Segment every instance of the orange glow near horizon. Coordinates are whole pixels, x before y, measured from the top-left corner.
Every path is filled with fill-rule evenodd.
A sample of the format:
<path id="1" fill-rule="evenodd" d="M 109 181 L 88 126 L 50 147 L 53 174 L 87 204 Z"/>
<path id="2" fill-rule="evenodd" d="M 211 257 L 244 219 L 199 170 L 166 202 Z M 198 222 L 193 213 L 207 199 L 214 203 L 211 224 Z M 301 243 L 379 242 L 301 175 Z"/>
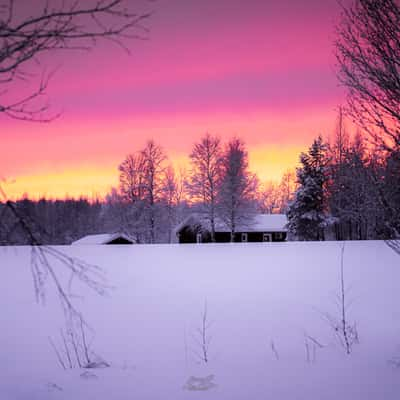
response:
<path id="1" fill-rule="evenodd" d="M 116 186 L 118 179 L 118 172 L 107 169 L 95 168 L 79 168 L 77 169 L 71 169 L 54 173 L 45 172 L 32 175 L 23 175 L 18 177 L 11 181 L 7 181 L 3 183 L 3 187 L 9 199 L 15 200 L 26 195 L 31 199 L 37 200 L 41 198 L 54 199 L 76 198 L 83 197 L 90 199 L 103 198 L 110 190 L 112 186 Z"/>
<path id="2" fill-rule="evenodd" d="M 42 198 L 53 199 L 78 198 L 83 197 L 90 199 L 98 199 L 102 200 L 111 189 L 118 186 L 118 171 L 117 164 L 114 168 L 94 167 L 71 168 L 56 172 L 41 171 L 31 175 L 20 175 L 1 184 L 9 199 L 14 200 L 27 196 L 31 199 L 38 199 Z M 296 166 L 299 152 L 304 149 L 295 147 L 289 147 L 284 149 L 270 148 L 260 148 L 250 149 L 249 154 L 250 169 L 257 174 L 261 182 L 272 181 L 278 182 L 285 171 Z M 187 170 L 190 168 L 188 157 L 183 155 L 170 158 L 172 163 L 176 169 L 183 168 Z"/>

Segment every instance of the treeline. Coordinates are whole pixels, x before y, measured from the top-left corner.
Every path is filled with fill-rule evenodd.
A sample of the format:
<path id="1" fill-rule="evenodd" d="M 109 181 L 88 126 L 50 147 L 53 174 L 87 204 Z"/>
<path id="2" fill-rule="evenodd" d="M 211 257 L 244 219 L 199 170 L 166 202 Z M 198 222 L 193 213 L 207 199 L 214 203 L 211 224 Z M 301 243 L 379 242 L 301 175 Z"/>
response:
<path id="1" fill-rule="evenodd" d="M 143 149 L 128 155 L 119 166 L 119 186 L 113 189 L 103 200 L 73 199 L 60 200 L 42 199 L 36 201 L 25 198 L 6 204 L 0 204 L 0 244 L 31 244 L 31 239 L 28 230 L 34 233 L 39 242 L 45 244 L 68 244 L 86 235 L 107 232 L 121 232 L 129 235 L 141 243 L 170 243 L 175 241 L 174 227 L 192 212 L 200 212 L 208 216 L 214 237 L 216 219 L 223 220 L 234 234 L 236 227 L 255 212 L 263 212 L 267 213 L 286 212 L 296 187 L 294 171 L 285 173 L 280 184 L 269 182 L 261 184 L 257 176 L 249 171 L 248 160 L 248 152 L 245 144 L 241 139 L 233 138 L 224 144 L 218 136 L 206 134 L 194 145 L 189 156 L 190 162 L 188 170 L 175 170 L 163 149 L 152 140 L 148 141 Z"/>
<path id="2" fill-rule="evenodd" d="M 339 125 L 335 136 L 331 142 L 325 142 L 320 136 L 314 141 L 307 153 L 302 153 L 300 157 L 300 166 L 297 170 L 298 189 L 288 211 L 289 229 L 293 237 L 302 240 L 322 240 L 326 239 L 349 240 L 382 239 L 398 238 L 400 234 L 400 146 L 389 148 L 367 142 L 358 131 L 352 139 L 344 129 L 342 116 L 340 112 L 339 117 Z"/>
<path id="3" fill-rule="evenodd" d="M 127 234 L 142 243 L 149 243 L 150 241 L 146 225 L 144 225 L 144 216 L 141 215 L 137 203 L 134 208 L 131 204 L 122 200 L 120 195 L 115 189 L 102 201 L 85 199 L 87 198 L 61 200 L 41 199 L 37 201 L 26 198 L 14 202 L 0 203 L 0 245 L 29 245 L 33 242 L 42 244 L 57 245 L 69 244 L 87 235 L 95 234 L 121 232 Z M 187 215 L 190 206 L 183 201 L 172 206 L 157 202 L 155 208 L 155 242 L 166 243 L 173 241 L 173 230 L 175 222 Z M 170 220 L 172 211 L 174 220 Z"/>
<path id="4" fill-rule="evenodd" d="M 44 244 L 69 244 L 73 241 L 87 234 L 101 232 L 104 221 L 104 214 L 103 205 L 98 201 L 90 202 L 84 198 L 76 200 L 75 199 L 57 200 L 42 199 L 34 201 L 27 198 L 23 198 L 15 202 L 0 203 L 0 245 L 10 244 L 15 245 L 32 244 L 32 234 L 37 242 Z"/>
<path id="5" fill-rule="evenodd" d="M 191 212 L 201 212 L 208 219 L 213 239 L 217 222 L 222 220 L 229 228 L 233 237 L 237 226 L 247 222 L 253 213 L 284 213 L 288 214 L 290 238 L 301 240 L 324 240 L 385 239 L 398 237 L 400 230 L 400 150 L 393 149 L 389 151 L 366 141 L 359 132 L 352 137 L 347 133 L 340 112 L 338 127 L 333 138 L 328 141 L 318 137 L 307 152 L 300 155 L 300 166 L 295 173 L 290 171 L 284 174 L 279 184 L 269 182 L 261 184 L 257 176 L 249 170 L 247 149 L 242 139 L 234 138 L 223 144 L 219 137 L 207 134 L 194 144 L 189 155 L 189 170 L 175 170 L 163 149 L 152 140 L 148 141 L 143 149 L 128 155 L 119 165 L 119 186 L 113 189 L 103 200 L 74 199 L 58 200 L 43 199 L 35 201 L 24 198 L 18 201 L 0 204 L 0 244 L 31 244 L 30 231 L 42 244 L 68 244 L 88 234 L 122 232 L 134 238 L 140 243 L 170 243 L 176 241 L 174 229 Z"/>

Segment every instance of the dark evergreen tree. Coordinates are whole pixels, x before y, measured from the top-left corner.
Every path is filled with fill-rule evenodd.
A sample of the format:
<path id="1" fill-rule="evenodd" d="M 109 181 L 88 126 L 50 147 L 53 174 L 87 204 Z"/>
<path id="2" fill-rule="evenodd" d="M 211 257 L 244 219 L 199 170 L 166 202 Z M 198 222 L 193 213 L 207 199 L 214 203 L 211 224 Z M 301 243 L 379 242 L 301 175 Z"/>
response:
<path id="1" fill-rule="evenodd" d="M 301 153 L 300 157 L 301 167 L 297 169 L 297 178 L 299 186 L 295 194 L 295 198 L 289 206 L 287 215 L 289 220 L 288 227 L 290 233 L 299 240 L 324 240 L 324 230 L 326 222 L 326 200 L 325 187 L 327 180 L 326 165 L 327 167 L 327 146 L 320 135 L 314 142 L 307 153 Z"/>

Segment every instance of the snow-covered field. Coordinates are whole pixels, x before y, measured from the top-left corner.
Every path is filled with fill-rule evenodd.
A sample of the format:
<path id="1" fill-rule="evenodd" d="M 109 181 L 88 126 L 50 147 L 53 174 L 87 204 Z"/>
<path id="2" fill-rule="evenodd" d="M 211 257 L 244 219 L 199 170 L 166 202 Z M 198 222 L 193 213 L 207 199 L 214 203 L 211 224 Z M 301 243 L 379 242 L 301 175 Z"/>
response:
<path id="1" fill-rule="evenodd" d="M 70 289 L 76 304 L 92 329 L 88 339 L 90 348 L 110 364 L 110 368 L 62 370 L 49 341 L 49 337 L 60 347 L 60 330 L 64 325 L 63 315 L 49 279 L 46 305 L 36 304 L 30 268 L 30 250 L 26 247 L 0 247 L 0 400 L 95 399 L 152 399 L 272 399 L 276 400 L 325 399 L 352 400 L 356 399 L 397 400 L 400 396 L 400 368 L 393 364 L 400 355 L 400 256 L 382 242 L 346 242 L 344 254 L 344 276 L 348 300 L 351 304 L 347 311 L 348 324 L 355 327 L 359 342 L 352 346 L 350 355 L 346 354 L 326 316 L 341 320 L 336 295 L 340 293 L 340 257 L 342 244 L 337 242 L 256 244 L 92 246 L 59 247 L 61 251 L 97 264 L 104 269 L 112 289 L 107 297 L 100 297 L 74 280 Z M 205 304 L 207 308 L 205 337 L 210 340 L 206 362 L 202 361 L 202 330 Z M 63 268 L 54 262 L 54 269 L 58 272 Z"/>

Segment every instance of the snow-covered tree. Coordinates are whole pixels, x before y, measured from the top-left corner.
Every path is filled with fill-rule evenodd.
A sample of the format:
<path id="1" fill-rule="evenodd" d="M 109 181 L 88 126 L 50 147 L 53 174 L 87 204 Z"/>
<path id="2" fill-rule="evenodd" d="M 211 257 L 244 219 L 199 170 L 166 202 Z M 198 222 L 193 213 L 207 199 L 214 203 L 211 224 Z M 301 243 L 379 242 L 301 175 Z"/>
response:
<path id="1" fill-rule="evenodd" d="M 295 237 L 301 240 L 324 240 L 324 229 L 326 221 L 326 203 L 325 186 L 327 179 L 326 169 L 327 163 L 326 152 L 327 154 L 327 146 L 320 135 L 313 143 L 307 153 L 301 153 L 300 158 L 301 167 L 297 169 L 297 178 L 299 186 L 295 194 L 294 200 L 290 205 L 287 214 L 289 222 L 288 223 L 289 232 Z"/>
<path id="2" fill-rule="evenodd" d="M 257 191 L 258 183 L 257 177 L 248 170 L 248 153 L 242 140 L 237 138 L 233 138 L 227 143 L 222 160 L 222 176 L 221 183 L 218 195 L 218 202 L 219 214 L 229 228 L 231 233 L 231 241 L 234 241 L 236 230 L 239 224 L 246 224 L 255 209 L 255 199 Z"/>
<path id="3" fill-rule="evenodd" d="M 193 201 L 200 202 L 210 222 L 211 232 L 211 241 L 215 241 L 215 225 L 217 194 L 221 180 L 222 164 L 222 148 L 220 138 L 208 133 L 202 137 L 198 143 L 195 143 L 190 155 L 191 167 L 190 178 L 188 184 L 188 191 Z"/>
<path id="4" fill-rule="evenodd" d="M 147 230 L 147 236 L 144 240 L 151 243 L 156 242 L 156 225 L 160 212 L 160 203 L 164 194 L 165 164 L 167 158 L 162 148 L 152 140 L 149 140 L 144 148 L 140 151 L 134 154 L 128 155 L 124 161 L 119 165 L 120 177 L 120 191 L 124 199 L 131 203 L 131 207 L 129 207 L 129 213 L 134 215 L 138 214 L 136 221 L 140 219 L 142 227 L 145 226 Z"/>

